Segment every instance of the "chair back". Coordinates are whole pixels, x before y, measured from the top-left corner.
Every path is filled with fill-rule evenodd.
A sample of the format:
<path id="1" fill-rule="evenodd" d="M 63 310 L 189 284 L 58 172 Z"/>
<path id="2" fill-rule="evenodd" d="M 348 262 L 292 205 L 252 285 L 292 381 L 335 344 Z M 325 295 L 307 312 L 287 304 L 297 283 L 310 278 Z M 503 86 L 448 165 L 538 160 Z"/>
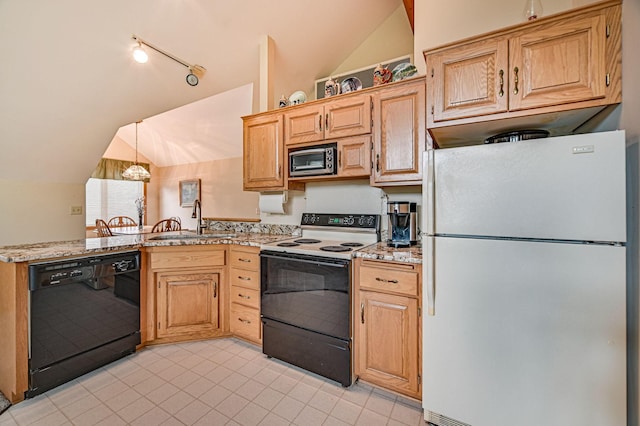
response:
<path id="1" fill-rule="evenodd" d="M 126 227 L 137 226 L 137 224 L 135 220 L 127 216 L 116 216 L 109 219 L 109 220 L 107 224 L 109 227 Z"/>
<path id="2" fill-rule="evenodd" d="M 181 230 L 181 226 L 179 222 L 174 219 L 170 218 L 161 220 L 154 225 L 151 232 L 153 233 L 160 232 L 177 231 Z"/>
<path id="3" fill-rule="evenodd" d="M 104 220 L 100 219 L 96 219 L 96 231 L 99 237 L 104 237 L 113 236 L 113 234 L 107 223 Z"/>

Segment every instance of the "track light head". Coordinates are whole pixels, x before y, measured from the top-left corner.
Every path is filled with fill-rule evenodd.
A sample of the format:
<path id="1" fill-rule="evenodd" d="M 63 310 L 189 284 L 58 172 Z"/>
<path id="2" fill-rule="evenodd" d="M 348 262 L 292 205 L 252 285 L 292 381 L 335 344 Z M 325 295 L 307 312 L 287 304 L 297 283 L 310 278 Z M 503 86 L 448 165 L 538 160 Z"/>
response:
<path id="1" fill-rule="evenodd" d="M 138 42 L 138 45 L 132 50 L 134 60 L 139 63 L 146 63 L 148 60 L 148 55 L 143 48 L 140 42 Z"/>

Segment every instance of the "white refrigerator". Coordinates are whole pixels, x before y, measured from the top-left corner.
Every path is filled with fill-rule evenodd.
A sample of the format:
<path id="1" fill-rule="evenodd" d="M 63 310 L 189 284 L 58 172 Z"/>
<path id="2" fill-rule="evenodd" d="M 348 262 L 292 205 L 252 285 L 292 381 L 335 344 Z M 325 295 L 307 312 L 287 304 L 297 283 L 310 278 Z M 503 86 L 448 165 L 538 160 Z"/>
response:
<path id="1" fill-rule="evenodd" d="M 423 248 L 423 403 L 425 420 L 439 426 L 626 425 L 626 276 L 625 139 L 623 131 L 617 131 L 427 151 L 424 160 L 422 244 Z"/>

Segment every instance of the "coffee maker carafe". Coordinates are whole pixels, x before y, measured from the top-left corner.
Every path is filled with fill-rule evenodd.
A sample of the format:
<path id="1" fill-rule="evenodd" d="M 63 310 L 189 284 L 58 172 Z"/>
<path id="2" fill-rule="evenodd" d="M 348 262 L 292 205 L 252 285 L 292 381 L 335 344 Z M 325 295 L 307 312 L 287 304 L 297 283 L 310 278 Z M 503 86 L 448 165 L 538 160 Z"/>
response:
<path id="1" fill-rule="evenodd" d="M 391 247 L 408 247 L 417 244 L 417 206 L 415 202 L 399 201 L 388 203 L 388 228 L 389 238 L 386 244 Z"/>

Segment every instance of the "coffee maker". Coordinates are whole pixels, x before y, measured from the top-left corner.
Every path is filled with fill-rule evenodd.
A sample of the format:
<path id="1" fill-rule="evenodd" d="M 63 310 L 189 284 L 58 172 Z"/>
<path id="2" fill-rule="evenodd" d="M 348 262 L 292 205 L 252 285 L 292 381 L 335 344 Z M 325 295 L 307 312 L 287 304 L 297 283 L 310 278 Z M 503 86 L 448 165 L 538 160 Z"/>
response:
<path id="1" fill-rule="evenodd" d="M 415 202 L 399 201 L 394 202 L 389 202 L 387 211 L 388 215 L 388 228 L 389 238 L 386 243 L 390 247 L 408 247 L 417 244 L 417 206 Z"/>

